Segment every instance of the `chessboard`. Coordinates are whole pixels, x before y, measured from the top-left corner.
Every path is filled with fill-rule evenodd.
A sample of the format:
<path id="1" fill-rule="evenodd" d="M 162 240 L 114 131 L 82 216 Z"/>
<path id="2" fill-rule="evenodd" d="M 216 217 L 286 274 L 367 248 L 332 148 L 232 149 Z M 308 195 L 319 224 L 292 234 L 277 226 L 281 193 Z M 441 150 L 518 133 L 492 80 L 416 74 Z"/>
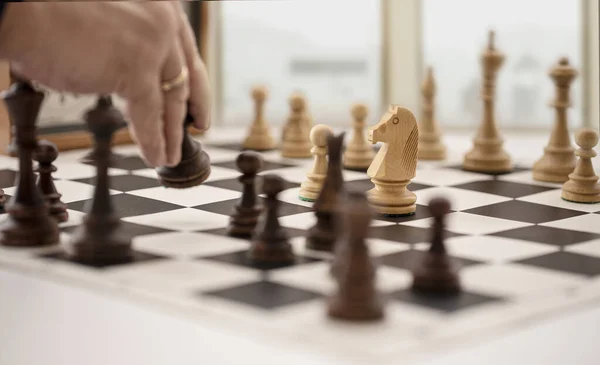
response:
<path id="1" fill-rule="evenodd" d="M 249 240 L 229 237 L 225 232 L 232 212 L 243 191 L 235 161 L 241 150 L 238 139 L 221 140 L 210 137 L 224 134 L 216 132 L 198 138 L 211 159 L 211 176 L 201 185 L 186 189 L 167 188 L 159 184 L 156 171 L 147 167 L 135 146 L 114 146 L 114 165 L 109 169 L 111 198 L 128 236 L 133 237 L 134 261 L 112 265 L 89 265 L 68 261 L 59 245 L 40 248 L 0 247 L 0 268 L 86 289 L 119 299 L 136 301 L 137 305 L 171 311 L 200 323 L 207 320 L 250 336 L 290 341 L 296 349 L 311 348 L 330 354 L 343 354 L 358 363 L 391 364 L 418 353 L 492 336 L 600 303 L 600 205 L 571 203 L 560 199 L 561 185 L 533 181 L 530 168 L 540 151 L 525 139 L 516 140 L 517 167 L 510 173 L 495 175 L 463 171 L 460 160 L 470 137 L 456 140 L 448 138 L 449 156 L 445 161 L 419 162 L 409 189 L 417 194 L 417 213 L 407 217 L 374 217 L 368 230 L 368 246 L 377 268 L 377 285 L 385 299 L 385 318 L 381 321 L 361 324 L 334 320 L 326 316 L 326 299 L 336 288 L 330 273 L 332 254 L 306 249 L 306 233 L 316 222 L 311 202 L 299 199 L 298 193 L 313 160 L 282 158 L 280 151 L 261 152 L 264 162 L 260 175 L 276 174 L 285 180 L 278 217 L 290 239 L 297 257 L 295 262 L 266 269 L 257 267 L 248 261 Z M 451 204 L 445 232 L 447 251 L 459 265 L 463 292 L 453 297 L 425 297 L 410 291 L 412 268 L 428 248 L 431 237 L 431 213 L 426 205 L 434 197 L 446 197 Z M 94 190 L 96 167 L 81 161 L 90 151 L 61 152 L 55 163 L 54 183 L 68 209 L 69 220 L 60 224 L 61 238 L 64 242 L 81 222 Z M 13 190 L 19 160 L 0 156 L 0 186 L 9 198 Z M 365 192 L 374 186 L 364 172 L 343 170 L 346 189 Z"/>

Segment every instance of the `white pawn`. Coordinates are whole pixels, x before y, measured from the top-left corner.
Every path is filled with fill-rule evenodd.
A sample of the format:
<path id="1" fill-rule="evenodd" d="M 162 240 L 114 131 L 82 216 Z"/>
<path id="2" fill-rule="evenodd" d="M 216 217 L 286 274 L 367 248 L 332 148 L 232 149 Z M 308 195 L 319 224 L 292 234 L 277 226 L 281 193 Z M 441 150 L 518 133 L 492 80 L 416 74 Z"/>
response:
<path id="1" fill-rule="evenodd" d="M 576 133 L 576 144 L 580 147 L 574 154 L 579 157 L 574 171 L 569 176 L 569 180 L 564 183 L 561 196 L 565 200 L 578 203 L 596 203 L 600 202 L 600 186 L 598 183 L 599 178 L 596 174 L 591 159 L 598 154 L 593 149 L 597 144 L 599 139 L 597 130 L 585 128 Z"/>
<path id="2" fill-rule="evenodd" d="M 255 105 L 255 117 L 250 129 L 249 133 L 243 144 L 244 149 L 260 151 L 265 151 L 274 149 L 276 145 L 275 141 L 271 135 L 270 129 L 264 117 L 264 106 L 267 95 L 267 90 L 263 87 L 256 87 L 252 89 L 251 95 Z"/>
<path id="3" fill-rule="evenodd" d="M 311 171 L 307 173 L 307 179 L 301 184 L 301 188 L 299 192 L 299 198 L 305 201 L 314 202 L 320 194 L 327 172 L 327 141 L 329 136 L 333 135 L 333 131 L 329 126 L 322 124 L 312 127 L 310 134 L 310 139 L 314 146 L 311 151 L 314 157 L 314 163 Z"/>
<path id="4" fill-rule="evenodd" d="M 352 138 L 347 147 L 344 153 L 344 159 L 343 164 L 346 169 L 351 170 L 366 171 L 372 162 L 375 155 L 372 144 L 368 143 L 367 140 L 365 130 L 365 122 L 368 112 L 367 106 L 363 104 L 356 104 L 351 108 L 351 113 L 354 120 L 353 125 L 354 132 Z"/>
<path id="5" fill-rule="evenodd" d="M 311 157 L 311 145 L 309 137 L 310 129 L 308 129 L 305 112 L 306 104 L 305 99 L 298 93 L 294 93 L 289 99 L 289 101 L 291 112 L 286 124 L 283 129 L 282 143 L 282 147 L 281 151 L 282 157 L 291 158 L 304 158 Z"/>

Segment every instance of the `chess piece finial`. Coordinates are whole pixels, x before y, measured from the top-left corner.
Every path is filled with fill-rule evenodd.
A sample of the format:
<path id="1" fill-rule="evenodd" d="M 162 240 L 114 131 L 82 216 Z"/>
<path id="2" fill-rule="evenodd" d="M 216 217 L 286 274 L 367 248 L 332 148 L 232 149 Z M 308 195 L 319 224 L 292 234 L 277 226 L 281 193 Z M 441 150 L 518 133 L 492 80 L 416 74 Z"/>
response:
<path id="1" fill-rule="evenodd" d="M 86 214 L 81 225 L 74 231 L 69 241 L 65 243 L 65 251 L 68 257 L 73 261 L 97 265 L 101 265 L 128 262 L 133 259 L 132 238 L 127 235 L 122 228 L 121 221 L 115 211 L 110 193 L 110 178 L 108 172 L 111 149 L 111 143 L 114 133 L 120 128 L 122 115 L 113 105 L 103 98 L 99 98 L 95 106 L 86 112 L 84 117 L 87 128 L 93 136 L 97 152 L 95 164 L 96 170 L 95 186 L 92 199 L 86 207 Z"/>
<path id="2" fill-rule="evenodd" d="M 430 249 L 424 253 L 421 261 L 413 272 L 413 277 L 412 290 L 419 293 L 443 295 L 454 295 L 460 293 L 461 289 L 460 279 L 458 273 L 459 267 L 448 254 L 444 242 L 445 217 L 450 211 L 450 203 L 446 198 L 440 197 L 435 197 L 429 203 L 429 209 L 433 217 L 432 235 Z"/>
<path id="3" fill-rule="evenodd" d="M 327 138 L 327 148 L 329 157 L 327 168 L 327 174 L 324 181 L 323 186 L 313 206 L 317 221 L 314 226 L 310 228 L 306 238 L 307 242 L 306 247 L 311 250 L 328 251 L 332 252 L 336 238 L 340 235 L 339 216 L 339 207 L 345 198 L 345 190 L 342 172 L 342 165 L 341 161 L 343 144 L 345 132 L 336 135 L 329 135 Z"/>
<path id="4" fill-rule="evenodd" d="M 419 131 L 415 116 L 410 110 L 400 107 L 395 107 L 382 116 L 378 124 L 369 130 L 369 141 L 373 143 L 382 142 L 383 144 L 370 166 L 367 173 L 375 187 L 367 192 L 370 203 L 378 214 L 390 216 L 402 216 L 416 214 L 416 195 L 407 189 L 410 182 L 416 175 Z"/>
<path id="5" fill-rule="evenodd" d="M 264 204 L 265 208 L 255 234 L 252 239 L 251 247 L 248 253 L 250 261 L 265 268 L 292 263 L 295 261 L 295 256 L 287 234 L 280 224 L 278 217 L 278 212 L 280 204 L 277 197 L 284 189 L 284 180 L 279 176 L 272 174 L 265 174 L 262 180 L 262 190 L 266 197 Z"/>
<path id="6" fill-rule="evenodd" d="M 371 220 L 372 214 L 368 201 L 363 193 L 355 192 L 348 192 L 348 203 L 344 205 L 344 231 L 336 245 L 334 263 L 332 267 L 332 273 L 337 283 L 338 290 L 328 299 L 328 314 L 331 318 L 353 321 L 370 321 L 381 320 L 384 316 L 384 304 L 376 285 L 376 267 L 370 256 L 366 240 Z"/>
<path id="7" fill-rule="evenodd" d="M 255 116 L 248 135 L 243 143 L 243 148 L 248 150 L 263 151 L 271 150 L 275 148 L 276 144 L 271 134 L 270 128 L 265 119 L 264 113 L 265 105 L 264 105 L 268 95 L 266 87 L 262 86 L 256 86 L 251 91 L 251 96 L 254 102 Z"/>
<path id="8" fill-rule="evenodd" d="M 302 94 L 295 92 L 288 99 L 291 112 L 286 124 L 283 129 L 282 144 L 281 153 L 283 157 L 292 158 L 307 158 L 312 156 L 311 152 L 310 131 L 309 123 L 307 122 L 306 107 L 306 102 Z"/>
<path id="9" fill-rule="evenodd" d="M 178 165 L 171 167 L 164 166 L 157 169 L 158 179 L 161 184 L 166 187 L 178 189 L 185 189 L 200 185 L 209 177 L 211 172 L 210 159 L 208 155 L 202 148 L 201 143 L 195 140 L 189 132 L 189 128 L 193 123 L 193 117 L 188 112 L 182 125 L 183 131 L 183 137 L 181 149 L 181 160 Z"/>
<path id="10" fill-rule="evenodd" d="M 115 128 L 119 129 L 127 126 L 126 121 L 124 116 L 118 109 L 114 108 L 113 100 L 111 95 L 99 95 L 96 100 L 96 106 L 100 108 L 106 109 L 110 108 L 114 116 L 111 120 L 115 123 Z M 98 152 L 96 149 L 97 145 L 95 144 L 91 151 L 79 160 L 83 163 L 94 166 L 96 162 Z M 121 156 L 114 154 L 111 150 L 109 158 L 109 167 L 118 167 L 118 163 L 121 158 Z"/>
<path id="11" fill-rule="evenodd" d="M 588 128 L 580 129 L 576 136 L 576 144 L 580 147 L 575 153 L 579 158 L 573 172 L 568 176 L 569 180 L 563 184 L 561 196 L 565 200 L 578 203 L 596 203 L 600 202 L 600 184 L 598 184 L 599 177 L 596 174 L 592 162 L 592 158 L 596 157 L 597 153 L 593 149 L 598 143 L 598 132 L 594 129 Z"/>
<path id="12" fill-rule="evenodd" d="M 19 161 L 19 171 L 15 182 L 16 188 L 11 198 L 5 205 L 5 209 L 8 215 L 0 226 L 0 244 L 8 246 L 45 246 L 59 243 L 59 235 L 58 222 L 50 216 L 48 205 L 37 185 L 33 169 L 32 157 L 37 147 L 36 134 L 36 123 L 44 97 L 43 93 L 34 89 L 29 82 L 17 81 L 4 93 L 4 100 L 8 110 L 9 116 L 14 128 L 14 139 Z"/>
<path id="13" fill-rule="evenodd" d="M 422 117 L 419 126 L 419 135 L 418 158 L 422 160 L 442 160 L 446 158 L 446 146 L 442 143 L 440 129 L 435 116 L 435 102 L 436 86 L 432 67 L 427 68 L 426 76 L 421 88 L 423 102 L 422 111 Z"/>
<path id="14" fill-rule="evenodd" d="M 68 216 L 67 205 L 60 200 L 62 196 L 57 190 L 52 177 L 52 173 L 56 172 L 57 168 L 53 164 L 58 157 L 58 149 L 55 143 L 46 140 L 39 140 L 34 154 L 34 158 L 38 163 L 37 172 L 39 173 L 38 186 L 49 206 L 49 214 L 53 217 L 60 223 L 68 221 Z"/>
<path id="15" fill-rule="evenodd" d="M 571 143 L 571 139 L 568 126 L 567 113 L 567 108 L 571 106 L 570 94 L 570 86 L 578 74 L 574 67 L 570 66 L 568 58 L 563 57 L 558 62 L 550 71 L 550 76 L 555 85 L 555 99 L 551 102 L 551 106 L 555 108 L 555 120 L 548 145 L 545 147 L 543 156 L 535 163 L 532 170 L 534 179 L 540 181 L 558 183 L 565 183 L 569 178 L 569 174 L 574 170 L 576 163 L 575 151 Z"/>
<path id="16" fill-rule="evenodd" d="M 313 145 L 311 152 L 314 156 L 314 161 L 312 169 L 307 173 L 306 180 L 301 184 L 301 188 L 299 192 L 299 198 L 302 200 L 312 202 L 316 200 L 322 188 L 327 172 L 327 143 L 329 136 L 333 135 L 333 130 L 329 126 L 322 124 L 312 127 L 310 134 L 310 139 Z"/>
<path id="17" fill-rule="evenodd" d="M 344 153 L 343 160 L 343 167 L 349 170 L 366 171 L 371 163 L 375 155 L 373 146 L 368 143 L 365 132 L 366 124 L 366 120 L 368 113 L 368 108 L 366 104 L 358 103 L 352 106 L 351 111 L 351 115 L 353 119 L 353 135 Z"/>
<path id="18" fill-rule="evenodd" d="M 463 168 L 468 171 L 493 174 L 506 173 L 512 171 L 514 167 L 510 157 L 503 147 L 504 141 L 497 127 L 495 116 L 495 95 L 497 74 L 505 60 L 504 54 L 497 50 L 495 42 L 495 32 L 490 31 L 488 38 L 488 47 L 483 53 L 481 59 L 483 70 L 483 86 L 481 95 L 484 108 L 483 119 L 478 130 L 473 142 L 473 148 L 464 155 Z"/>
<path id="19" fill-rule="evenodd" d="M 243 174 L 238 178 L 243 187 L 243 192 L 240 200 L 234 209 L 227 232 L 231 236 L 245 238 L 251 238 L 257 224 L 259 216 L 262 210 L 257 201 L 256 186 L 256 177 L 263 164 L 263 159 L 259 153 L 249 151 L 245 151 L 238 155 L 236 162 L 237 168 Z"/>

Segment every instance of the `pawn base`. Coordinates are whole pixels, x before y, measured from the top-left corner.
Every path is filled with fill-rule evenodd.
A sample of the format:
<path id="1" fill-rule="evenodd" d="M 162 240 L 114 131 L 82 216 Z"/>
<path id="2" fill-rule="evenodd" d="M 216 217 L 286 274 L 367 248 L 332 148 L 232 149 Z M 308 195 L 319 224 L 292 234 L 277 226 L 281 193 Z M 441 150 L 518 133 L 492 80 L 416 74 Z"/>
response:
<path id="1" fill-rule="evenodd" d="M 561 198 L 566 201 L 577 203 L 589 204 L 593 204 L 600 203 L 600 185 L 595 185 L 588 189 L 583 189 L 572 181 L 568 180 L 563 186 L 561 193 Z M 584 190 L 589 190 L 585 193 Z"/>
<path id="2" fill-rule="evenodd" d="M 502 140 L 475 140 L 475 147 L 464 156 L 463 167 L 464 170 L 474 172 L 494 174 L 500 174 L 512 172 L 514 167 L 510 157 L 502 148 Z"/>
<path id="3" fill-rule="evenodd" d="M 415 214 L 417 195 L 407 189 L 406 190 L 407 182 L 398 184 L 385 184 L 373 181 L 376 187 L 367 192 L 368 199 L 374 212 L 377 214 L 385 216 L 409 216 Z"/>
<path id="4" fill-rule="evenodd" d="M 331 296 L 328 301 L 328 316 L 335 319 L 361 322 L 366 321 L 377 321 L 384 318 L 384 313 L 382 300 L 378 297 L 371 300 L 357 301 L 355 302 L 336 296 Z"/>
<path id="5" fill-rule="evenodd" d="M 543 157 L 534 164 L 532 171 L 533 179 L 537 181 L 555 183 L 564 183 L 569 180 L 569 175 L 574 171 L 576 164 L 575 157 L 567 164 L 560 164 L 560 161 L 549 161 L 549 158 Z"/>
<path id="6" fill-rule="evenodd" d="M 74 233 L 70 241 L 65 244 L 65 251 L 68 258 L 76 262 L 98 265 L 104 265 L 124 263 L 133 261 L 132 240 L 121 231 L 118 224 L 114 224 L 110 229 L 101 229 L 100 225 L 94 227 L 85 221 Z"/>
<path id="7" fill-rule="evenodd" d="M 423 266 L 413 272 L 413 281 L 411 289 L 415 292 L 426 294 L 449 295 L 454 295 L 461 292 L 461 287 L 457 268 L 449 261 L 450 259 L 445 256 L 440 256 L 430 253 L 426 255 L 431 255 L 424 260 Z"/>
<path id="8" fill-rule="evenodd" d="M 248 255 L 249 260 L 257 264 L 265 265 L 266 266 L 291 264 L 295 262 L 295 256 L 291 244 L 284 238 L 279 238 L 273 242 L 271 239 L 268 243 L 264 238 L 259 238 L 254 241 Z"/>
<path id="9" fill-rule="evenodd" d="M 60 237 L 57 221 L 46 214 L 48 210 L 29 209 L 22 206 L 7 207 L 8 217 L 0 227 L 0 245 L 19 247 L 39 247 L 53 245 L 59 243 Z"/>
<path id="10" fill-rule="evenodd" d="M 236 207 L 236 211 L 232 217 L 229 225 L 227 229 L 227 235 L 234 237 L 245 238 L 251 238 L 254 232 L 257 225 L 259 216 L 261 212 L 261 209 L 257 207 L 255 208 L 248 208 Z"/>
<path id="11" fill-rule="evenodd" d="M 180 162 L 176 167 L 162 167 L 157 169 L 159 183 L 166 187 L 178 189 L 184 189 L 200 185 L 209 177 L 211 172 L 210 161 L 208 154 L 204 151 L 200 150 L 198 142 L 194 141 L 194 143 L 198 144 L 198 151 L 189 158 Z"/>
<path id="12" fill-rule="evenodd" d="M 272 150 L 276 148 L 276 143 L 272 136 L 268 133 L 262 134 L 256 134 L 252 133 L 251 135 L 246 138 L 241 147 L 246 150 L 261 151 L 268 151 Z"/>

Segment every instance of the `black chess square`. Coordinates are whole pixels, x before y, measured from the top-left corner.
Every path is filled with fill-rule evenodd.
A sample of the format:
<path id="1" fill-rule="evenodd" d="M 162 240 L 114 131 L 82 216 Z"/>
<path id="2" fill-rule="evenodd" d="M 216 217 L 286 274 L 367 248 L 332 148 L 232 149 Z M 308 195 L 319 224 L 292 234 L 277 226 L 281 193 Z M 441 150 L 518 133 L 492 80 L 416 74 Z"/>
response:
<path id="1" fill-rule="evenodd" d="M 321 294 L 281 284 L 268 281 L 257 282 L 209 292 L 199 293 L 202 295 L 212 296 L 241 303 L 262 309 L 269 310 L 282 308 L 286 306 L 299 304 L 322 297 Z"/>
<path id="2" fill-rule="evenodd" d="M 8 169 L 4 169 L 0 170 L 0 188 L 4 189 L 10 187 L 15 186 L 15 181 L 18 173 L 16 171 Z"/>
<path id="3" fill-rule="evenodd" d="M 478 306 L 492 303 L 502 301 L 502 298 L 470 292 L 463 292 L 457 295 L 449 296 L 417 293 L 409 289 L 405 289 L 388 294 L 391 299 L 437 310 L 448 314 L 467 309 L 471 309 Z"/>
<path id="4" fill-rule="evenodd" d="M 64 251 L 59 251 L 39 256 L 44 259 L 58 260 L 68 262 L 75 264 L 93 268 L 100 269 L 119 266 L 126 265 L 130 265 L 142 262 L 157 260 L 163 260 L 167 258 L 160 256 L 147 253 L 143 252 L 134 251 L 131 260 L 115 263 L 98 263 L 80 262 L 72 259 L 68 257 Z"/>
<path id="5" fill-rule="evenodd" d="M 475 173 L 479 173 L 483 175 L 494 176 L 499 176 L 508 174 L 513 173 L 528 171 L 530 171 L 530 168 L 528 168 L 520 166 L 514 166 L 512 170 L 507 172 L 492 172 L 488 173 L 482 172 L 474 172 Z M 454 165 L 446 166 L 445 168 L 453 169 L 458 170 L 469 172 L 473 172 L 468 170 L 464 169 L 462 164 L 457 164 L 459 165 Z"/>
<path id="6" fill-rule="evenodd" d="M 414 250 L 412 249 L 378 257 L 374 259 L 377 265 L 388 266 L 407 270 L 411 271 L 421 264 L 421 263 L 426 253 L 425 251 Z M 482 264 L 482 262 L 474 260 L 450 256 L 450 258 L 457 266 L 462 268 L 479 264 Z"/>
<path id="7" fill-rule="evenodd" d="M 231 200 L 223 201 L 197 206 L 192 208 L 224 215 L 231 215 L 233 212 L 236 205 L 239 204 L 240 199 L 233 199 Z M 279 201 L 278 217 L 281 217 L 303 213 L 310 212 L 312 211 L 312 208 L 304 206 L 293 204 L 288 203 Z M 263 207 L 264 198 L 258 196 L 256 203 Z"/>
<path id="8" fill-rule="evenodd" d="M 585 214 L 584 212 L 561 208 L 538 204 L 515 200 L 504 202 L 466 210 L 463 212 L 510 220 L 538 224 L 558 220 L 569 218 Z"/>
<path id="9" fill-rule="evenodd" d="M 555 188 L 524 184 L 494 179 L 492 180 L 486 180 L 456 185 L 451 187 L 480 192 L 503 196 L 505 197 L 516 198 L 543 192 L 550 190 L 555 190 Z"/>
<path id="10" fill-rule="evenodd" d="M 392 241 L 400 242 L 410 244 L 425 242 L 428 242 L 431 238 L 431 230 L 428 228 L 413 227 L 399 224 L 394 224 L 394 225 L 374 227 L 369 227 L 369 237 Z M 460 234 L 455 233 L 445 230 L 444 233 L 447 238 L 458 236 L 460 236 Z"/>
<path id="11" fill-rule="evenodd" d="M 134 175 L 127 174 L 125 175 L 110 176 L 110 188 L 119 191 L 127 192 L 131 191 L 157 187 L 161 186 L 157 179 L 153 178 L 146 177 Z M 94 178 L 90 178 L 75 180 L 74 181 L 83 183 L 91 185 L 95 185 L 95 176 Z"/>
<path id="12" fill-rule="evenodd" d="M 243 250 L 225 254 L 207 257 L 202 257 L 201 260 L 207 260 L 230 264 L 258 270 L 273 270 L 291 267 L 321 261 L 320 259 L 313 258 L 296 255 L 296 259 L 295 262 L 286 264 L 265 264 L 252 262 L 249 258 L 247 250 Z"/>
<path id="13" fill-rule="evenodd" d="M 116 194 L 111 196 L 111 198 L 116 214 L 121 218 L 164 212 L 184 208 L 183 206 L 138 196 L 126 194 Z M 69 209 L 84 212 L 91 200 L 84 200 L 82 201 L 72 202 L 67 205 Z"/>
<path id="14" fill-rule="evenodd" d="M 171 232 L 175 231 L 156 227 L 146 226 L 128 222 L 122 221 L 119 229 L 123 230 L 123 233 L 127 238 L 132 239 L 139 236 Z M 71 226 L 67 227 L 61 228 L 61 232 L 69 233 L 73 233 L 80 226 Z"/>
<path id="15" fill-rule="evenodd" d="M 553 270 L 592 277 L 600 275 L 600 258 L 598 257 L 588 256 L 576 253 L 561 251 L 518 261 L 516 263 L 527 265 Z"/>
<path id="16" fill-rule="evenodd" d="M 599 234 L 577 231 L 573 231 L 564 229 L 549 227 L 534 225 L 495 233 L 490 236 L 496 236 L 535 242 L 547 244 L 561 247 L 588 241 L 595 239 L 600 238 Z"/>
<path id="17" fill-rule="evenodd" d="M 231 190 L 242 192 L 243 190 L 243 185 L 239 181 L 239 180 L 234 178 L 234 179 L 219 180 L 206 182 L 205 185 Z M 283 190 L 291 189 L 296 188 L 301 186 L 297 183 L 290 182 L 284 179 L 284 185 Z M 255 182 L 255 188 L 257 193 L 260 194 L 261 192 L 262 180 L 261 176 L 257 176 Z"/>
<path id="18" fill-rule="evenodd" d="M 264 160 L 260 172 L 268 171 L 273 170 L 284 168 L 293 167 L 296 165 L 280 163 Z M 235 161 L 228 161 L 226 162 L 213 163 L 212 166 L 217 166 L 234 170 L 237 170 L 237 165 Z"/>

